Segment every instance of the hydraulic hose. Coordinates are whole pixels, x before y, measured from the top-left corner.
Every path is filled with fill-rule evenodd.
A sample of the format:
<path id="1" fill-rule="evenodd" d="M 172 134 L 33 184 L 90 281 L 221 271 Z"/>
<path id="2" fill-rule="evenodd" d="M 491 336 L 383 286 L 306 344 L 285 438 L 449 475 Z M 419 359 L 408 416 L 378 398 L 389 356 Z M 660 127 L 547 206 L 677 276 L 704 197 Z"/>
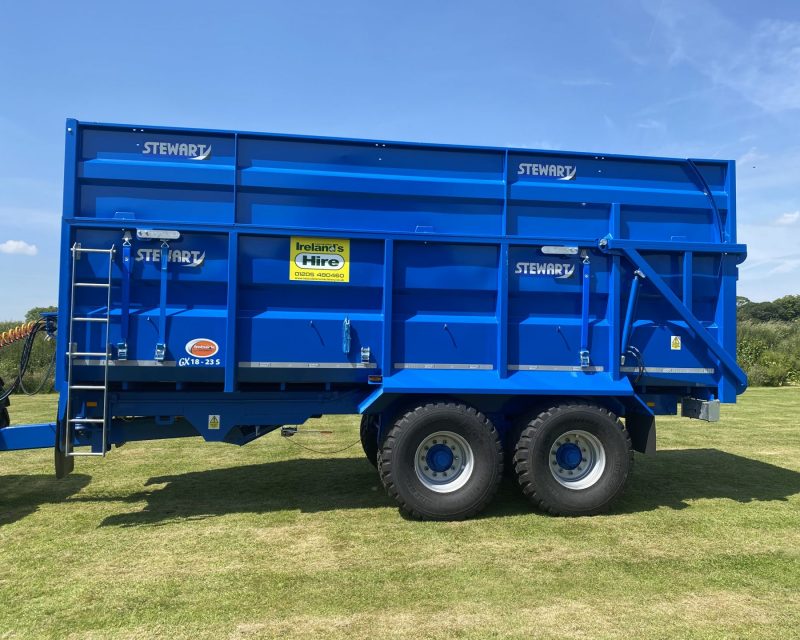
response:
<path id="1" fill-rule="evenodd" d="M 46 322 L 42 320 L 30 322 L 20 325 L 0 334 L 0 348 L 4 347 L 20 340 L 24 340 L 17 376 L 6 389 L 0 388 L 0 406 L 12 394 L 18 389 L 22 388 L 23 380 L 28 367 L 35 339 L 38 334 L 46 329 Z M 41 384 L 39 391 L 45 385 Z"/>

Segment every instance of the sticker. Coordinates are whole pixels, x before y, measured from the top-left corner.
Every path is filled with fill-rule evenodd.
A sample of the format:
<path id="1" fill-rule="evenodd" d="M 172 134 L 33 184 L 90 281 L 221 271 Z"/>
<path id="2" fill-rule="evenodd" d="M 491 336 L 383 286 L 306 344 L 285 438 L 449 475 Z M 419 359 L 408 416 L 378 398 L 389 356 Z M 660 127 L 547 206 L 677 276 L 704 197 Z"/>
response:
<path id="1" fill-rule="evenodd" d="M 681 337 L 679 336 L 673 336 L 672 335 L 670 344 L 671 346 L 671 350 L 681 350 L 682 346 Z"/>
<path id="2" fill-rule="evenodd" d="M 290 239 L 290 252 L 289 279 L 294 281 L 349 282 L 350 239 L 299 237 L 293 235 Z"/>
<path id="3" fill-rule="evenodd" d="M 220 416 L 221 415 L 217 414 L 211 415 L 211 413 L 208 417 L 208 430 L 220 430 Z"/>
<path id="4" fill-rule="evenodd" d="M 210 358 L 217 354 L 219 350 L 218 344 L 213 340 L 206 338 L 196 338 L 186 343 L 185 350 L 190 356 L 200 358 Z"/>

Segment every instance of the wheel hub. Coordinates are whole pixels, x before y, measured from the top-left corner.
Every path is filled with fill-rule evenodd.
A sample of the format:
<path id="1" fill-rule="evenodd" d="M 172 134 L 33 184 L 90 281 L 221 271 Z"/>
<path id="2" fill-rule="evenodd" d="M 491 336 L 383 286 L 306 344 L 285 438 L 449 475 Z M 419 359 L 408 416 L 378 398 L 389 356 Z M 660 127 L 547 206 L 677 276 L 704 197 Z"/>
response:
<path id="1" fill-rule="evenodd" d="M 454 458 L 453 451 L 447 445 L 438 443 L 430 447 L 426 455 L 426 461 L 429 468 L 435 472 L 442 473 L 448 470 L 453 466 Z"/>
<path id="2" fill-rule="evenodd" d="M 450 493 L 464 486 L 472 474 L 474 466 L 474 455 L 471 447 L 467 441 L 460 435 L 450 431 L 438 431 L 425 437 L 419 445 L 415 455 L 414 468 L 418 479 L 426 488 L 437 493 Z"/>
<path id="3" fill-rule="evenodd" d="M 567 470 L 573 470 L 578 467 L 582 460 L 583 456 L 580 447 L 570 441 L 559 446 L 556 452 L 556 459 L 559 466 Z"/>
<path id="4" fill-rule="evenodd" d="M 605 470 L 606 462 L 606 454 L 603 445 L 595 435 L 587 431 L 581 430 L 571 430 L 557 437 L 550 448 L 549 459 L 550 472 L 557 482 L 567 488 L 575 490 L 587 489 L 597 483 Z"/>

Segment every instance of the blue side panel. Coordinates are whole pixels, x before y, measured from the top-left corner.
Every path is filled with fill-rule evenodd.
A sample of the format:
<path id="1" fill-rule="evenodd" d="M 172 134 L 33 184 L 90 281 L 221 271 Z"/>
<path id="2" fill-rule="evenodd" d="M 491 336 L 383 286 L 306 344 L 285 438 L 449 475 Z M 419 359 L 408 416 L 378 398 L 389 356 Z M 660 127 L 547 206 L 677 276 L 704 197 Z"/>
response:
<path id="1" fill-rule="evenodd" d="M 368 398 L 430 393 L 514 397 L 541 394 L 656 398 L 655 407 L 669 409 L 683 395 L 732 401 L 746 383 L 735 362 L 735 281 L 746 249 L 736 241 L 733 162 L 454 146 L 68 122 L 61 260 L 58 384 L 65 391 L 68 316 L 102 317 L 107 313 L 104 289 L 82 289 L 70 311 L 71 247 L 114 248 L 109 332 L 110 405 L 113 416 L 130 416 L 135 407 L 149 416 L 190 416 L 192 428 L 210 439 L 243 442 L 282 417 L 302 419 L 306 411 L 264 395 L 246 411 L 233 408 L 261 394 L 323 393 L 303 400 L 316 411 L 369 410 Z M 103 353 L 106 339 L 102 322 L 75 326 L 75 349 Z M 106 254 L 82 254 L 75 266 L 76 282 L 103 282 Z M 104 359 L 88 357 L 75 360 L 75 382 L 102 380 Z M 98 415 L 90 390 L 74 396 L 85 417 Z M 164 242 L 138 236 L 155 228 L 180 234 Z M 217 431 L 206 423 L 219 413 L 223 426 Z M 162 341 L 167 351 L 161 361 L 155 350 Z"/>

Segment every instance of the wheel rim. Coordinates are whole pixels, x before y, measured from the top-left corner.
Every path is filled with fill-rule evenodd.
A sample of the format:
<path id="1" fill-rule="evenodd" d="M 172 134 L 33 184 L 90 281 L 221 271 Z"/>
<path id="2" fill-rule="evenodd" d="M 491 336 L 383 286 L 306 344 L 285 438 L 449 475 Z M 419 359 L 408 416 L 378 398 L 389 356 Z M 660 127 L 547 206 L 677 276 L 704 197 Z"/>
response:
<path id="1" fill-rule="evenodd" d="M 416 450 L 415 459 L 415 469 L 417 477 L 424 486 L 432 491 L 439 493 L 449 493 L 455 491 L 464 486 L 472 474 L 474 467 L 474 455 L 471 447 L 467 441 L 458 434 L 448 431 L 438 431 L 424 438 Z"/>
<path id="2" fill-rule="evenodd" d="M 551 446 L 549 454 L 549 464 L 551 473 L 558 483 L 570 489 L 579 490 L 588 488 L 596 484 L 604 472 L 606 464 L 606 456 L 604 447 L 596 436 L 586 431 L 580 430 L 572 430 L 559 435 Z"/>

